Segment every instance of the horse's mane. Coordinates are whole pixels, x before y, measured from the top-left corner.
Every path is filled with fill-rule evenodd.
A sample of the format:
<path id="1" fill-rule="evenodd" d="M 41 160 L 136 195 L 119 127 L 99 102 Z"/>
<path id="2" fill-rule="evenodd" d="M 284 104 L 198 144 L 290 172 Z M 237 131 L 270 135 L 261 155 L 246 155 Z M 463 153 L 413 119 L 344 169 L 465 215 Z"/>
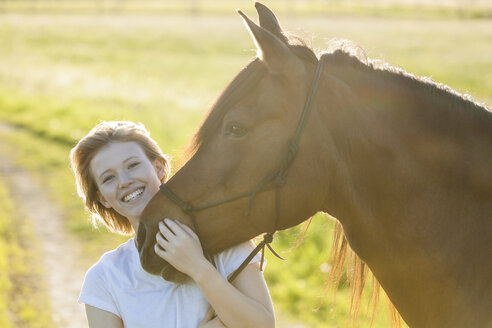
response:
<path id="1" fill-rule="evenodd" d="M 437 83 L 429 77 L 420 77 L 408 72 L 401 68 L 378 59 L 372 59 L 368 57 L 364 49 L 360 46 L 350 41 L 344 40 L 334 40 L 329 43 L 330 51 L 326 52 L 327 58 L 332 65 L 339 66 L 350 66 L 371 82 L 379 80 L 392 84 L 396 83 L 429 97 L 429 100 L 435 100 L 445 104 L 442 108 L 451 111 L 455 111 L 464 112 L 468 115 L 477 115 L 481 118 L 490 115 L 491 109 L 485 105 L 474 100 L 471 95 L 465 93 L 463 94 L 442 83 Z"/>
<path id="2" fill-rule="evenodd" d="M 349 41 L 337 41 L 330 42 L 329 50 L 320 55 L 326 56 L 330 63 L 342 66 L 347 65 L 360 72 L 373 82 L 375 78 L 390 83 L 398 83 L 424 93 L 429 97 L 445 101 L 447 106 L 441 106 L 452 111 L 465 111 L 472 115 L 482 117 L 486 115 L 491 125 L 490 129 L 492 132 L 492 120 L 490 120 L 490 109 L 476 102 L 467 94 L 460 94 L 444 84 L 435 83 L 432 79 L 413 75 L 400 68 L 381 61 L 368 58 L 363 48 Z M 342 225 L 336 221 L 330 257 L 331 269 L 327 280 L 326 291 L 330 286 L 336 290 L 345 271 L 351 292 L 350 315 L 354 323 L 357 318 L 365 285 L 368 277 L 372 275 L 372 294 L 368 306 L 373 302 L 372 320 L 378 303 L 380 287 L 376 279 L 365 264 L 351 249 L 344 234 Z M 213 137 L 221 127 L 222 121 L 229 109 L 245 95 L 249 93 L 267 73 L 266 67 L 256 56 L 233 78 L 209 110 L 197 131 L 188 145 L 184 159 L 188 159 Z M 295 36 L 289 35 L 289 46 L 298 57 L 307 62 L 316 63 L 318 58 L 312 48 L 305 43 L 302 39 Z M 401 326 L 401 319 L 397 311 L 390 303 L 390 311 L 392 326 Z"/>

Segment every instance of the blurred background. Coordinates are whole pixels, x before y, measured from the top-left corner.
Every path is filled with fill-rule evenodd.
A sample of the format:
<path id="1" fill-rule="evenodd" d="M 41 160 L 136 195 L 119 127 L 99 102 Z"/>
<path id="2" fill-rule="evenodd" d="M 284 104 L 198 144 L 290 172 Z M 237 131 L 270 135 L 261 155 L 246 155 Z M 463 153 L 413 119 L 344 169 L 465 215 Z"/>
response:
<path id="1" fill-rule="evenodd" d="M 252 0 L 0 0 L 0 172 L 0 327 L 85 327 L 83 307 L 75 302 L 85 272 L 104 253 L 129 238 L 110 234 L 104 228 L 94 229 L 77 195 L 67 158 L 71 147 L 96 124 L 102 120 L 132 120 L 144 123 L 164 151 L 172 155 L 176 167 L 182 149 L 219 93 L 239 70 L 255 55 L 254 45 L 235 9 L 240 8 L 252 18 L 257 19 Z M 384 60 L 419 76 L 427 76 L 462 93 L 469 93 L 478 102 L 492 104 L 492 3 L 487 0 L 350 0 L 263 0 L 265 4 L 274 10 L 283 28 L 302 36 L 318 51 L 326 49 L 331 39 L 349 39 L 365 49 L 369 57 Z M 285 263 L 267 254 L 268 262 L 265 273 L 281 327 L 370 327 L 373 307 L 363 305 L 357 323 L 346 320 L 350 305 L 349 292 L 343 278 L 335 299 L 333 291 L 325 292 L 325 285 L 330 268 L 328 258 L 334 219 L 321 212 L 314 217 L 306 233 L 304 225 L 279 233 L 274 243 L 275 250 L 288 259 Z M 383 296 L 371 327 L 388 327 L 390 322 Z M 365 298 L 372 290 L 369 281 Z"/>

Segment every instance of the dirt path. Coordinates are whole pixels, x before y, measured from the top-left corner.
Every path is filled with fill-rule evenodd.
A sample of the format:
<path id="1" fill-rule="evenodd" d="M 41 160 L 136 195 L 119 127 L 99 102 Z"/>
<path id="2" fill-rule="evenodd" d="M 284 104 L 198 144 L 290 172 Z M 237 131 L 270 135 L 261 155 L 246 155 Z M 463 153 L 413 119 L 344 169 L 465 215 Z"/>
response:
<path id="1" fill-rule="evenodd" d="M 8 153 L 8 146 L 0 136 L 0 178 L 4 180 L 9 188 L 14 202 L 24 217 L 29 220 L 38 239 L 42 258 L 40 262 L 43 266 L 45 284 L 51 302 L 53 321 L 61 328 L 71 328 L 88 327 L 83 306 L 77 303 L 78 294 L 82 283 L 85 272 L 76 264 L 79 246 L 70 241 L 64 228 L 64 218 L 60 209 L 55 203 L 48 198 L 48 192 L 32 178 L 30 173 L 17 167 Z M 0 124 L 0 132 L 9 132 L 10 127 Z"/>

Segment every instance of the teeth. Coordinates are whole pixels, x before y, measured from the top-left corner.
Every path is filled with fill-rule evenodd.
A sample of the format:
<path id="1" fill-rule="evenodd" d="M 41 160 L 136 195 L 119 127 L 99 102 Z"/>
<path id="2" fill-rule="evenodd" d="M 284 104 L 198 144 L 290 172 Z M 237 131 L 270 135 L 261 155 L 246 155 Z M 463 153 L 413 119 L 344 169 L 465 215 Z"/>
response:
<path id="1" fill-rule="evenodd" d="M 135 192 L 131 193 L 123 198 L 124 203 L 125 202 L 128 202 L 132 200 L 143 193 L 143 188 L 136 190 Z"/>

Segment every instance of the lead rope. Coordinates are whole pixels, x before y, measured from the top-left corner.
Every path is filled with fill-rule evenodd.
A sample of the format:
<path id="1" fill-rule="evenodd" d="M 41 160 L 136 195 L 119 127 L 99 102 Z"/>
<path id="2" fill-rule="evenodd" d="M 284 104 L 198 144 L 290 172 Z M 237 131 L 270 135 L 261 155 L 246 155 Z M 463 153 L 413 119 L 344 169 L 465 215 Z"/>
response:
<path id="1" fill-rule="evenodd" d="M 261 250 L 262 254 L 261 262 L 260 266 L 262 270 L 264 258 L 264 250 L 266 245 L 268 246 L 270 250 L 272 250 L 274 254 L 280 258 L 281 258 L 270 246 L 269 244 L 273 241 L 273 235 L 269 233 L 268 233 L 263 236 L 263 239 L 247 257 L 237 269 L 229 276 L 228 281 L 231 282 L 236 278 L 239 274 Z"/>

